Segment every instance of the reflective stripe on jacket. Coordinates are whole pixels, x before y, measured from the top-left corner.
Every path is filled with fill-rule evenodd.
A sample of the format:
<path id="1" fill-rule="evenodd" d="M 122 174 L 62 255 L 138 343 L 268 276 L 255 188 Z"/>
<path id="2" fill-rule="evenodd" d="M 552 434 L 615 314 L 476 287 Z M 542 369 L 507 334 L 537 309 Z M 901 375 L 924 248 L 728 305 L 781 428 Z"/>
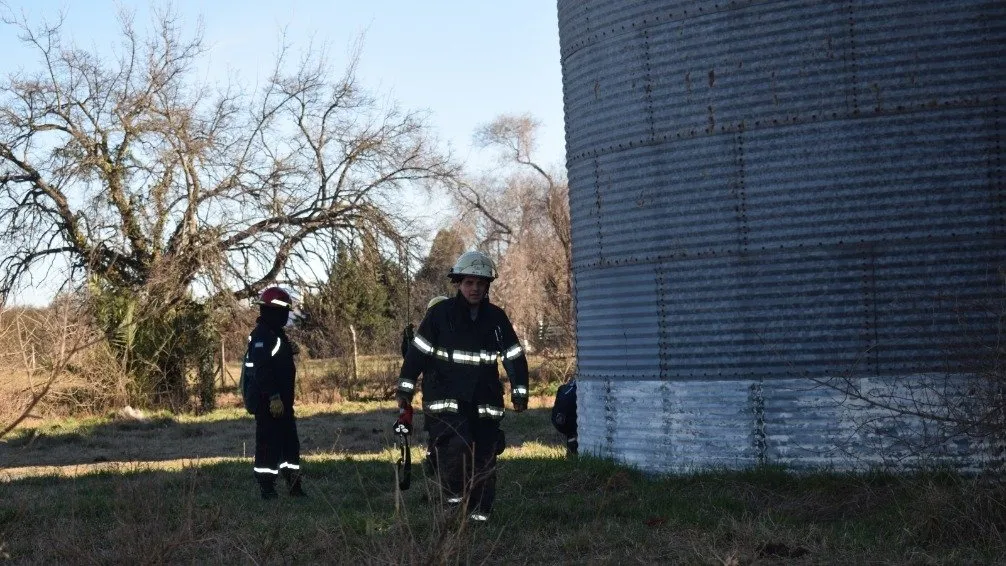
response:
<path id="1" fill-rule="evenodd" d="M 260 322 L 252 332 L 250 336 L 245 364 L 253 367 L 260 384 L 260 394 L 266 399 L 278 393 L 288 409 L 293 406 L 296 372 L 292 344 L 282 330 L 275 331 Z M 260 404 L 267 407 L 268 403 Z"/>
<path id="2" fill-rule="evenodd" d="M 397 394 L 411 399 L 419 374 L 425 374 L 422 385 L 424 408 L 450 406 L 439 403 L 449 401 L 467 403 L 478 406 L 480 416 L 488 418 L 502 418 L 503 390 L 499 374 L 499 362 L 503 360 L 515 397 L 527 396 L 528 369 L 526 356 L 512 325 L 502 309 L 485 300 L 479 305 L 477 316 L 473 322 L 466 300 L 459 294 L 453 298 L 443 301 L 431 308 L 416 331 L 399 375 Z"/>

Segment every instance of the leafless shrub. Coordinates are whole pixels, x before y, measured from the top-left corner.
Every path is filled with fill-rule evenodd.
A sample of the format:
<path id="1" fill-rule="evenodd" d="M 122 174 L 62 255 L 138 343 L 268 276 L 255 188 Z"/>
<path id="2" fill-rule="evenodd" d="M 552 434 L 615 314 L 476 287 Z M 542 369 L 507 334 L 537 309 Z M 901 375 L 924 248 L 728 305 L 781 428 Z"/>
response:
<path id="1" fill-rule="evenodd" d="M 44 412 L 63 416 L 101 414 L 128 405 L 130 376 L 122 370 L 122 366 L 96 331 L 92 346 L 77 353 L 67 368 L 61 386 L 50 392 L 49 396 L 41 403 Z"/>
<path id="2" fill-rule="evenodd" d="M 541 355 L 541 364 L 534 368 L 535 374 L 532 382 L 546 384 L 560 384 L 568 381 L 575 376 L 576 370 L 576 359 L 574 356 L 552 355 Z"/>
<path id="3" fill-rule="evenodd" d="M 493 286 L 493 296 L 506 309 L 516 328 L 529 345 L 538 349 L 549 348 L 567 352 L 572 347 L 574 334 L 571 279 L 570 219 L 567 182 L 560 172 L 552 171 L 534 160 L 535 136 L 538 124 L 532 117 L 503 115 L 481 128 L 475 135 L 478 145 L 498 150 L 505 173 L 494 172 L 453 185 L 452 194 L 460 211 L 459 223 L 474 227 L 472 236 L 480 247 L 498 259 L 500 278 Z"/>
<path id="4" fill-rule="evenodd" d="M 1006 326 L 1006 293 L 995 299 L 963 301 L 934 297 L 927 304 L 931 328 L 911 328 L 912 339 L 924 343 L 917 365 L 898 375 L 862 378 L 872 352 L 864 352 L 864 362 L 843 374 L 817 382 L 837 394 L 836 403 L 851 410 L 858 439 L 871 439 L 890 464 L 899 467 L 949 467 L 963 471 L 1001 474 L 1006 467 Z"/>
<path id="5" fill-rule="evenodd" d="M 28 311 L 23 309 L 0 310 L 0 320 L 4 320 L 3 329 L 3 342 L 9 349 L 1 354 L 11 362 L 10 371 L 21 378 L 6 386 L 13 389 L 9 404 L 0 415 L 0 438 L 5 436 L 33 413 L 47 395 L 51 391 L 67 377 L 72 361 L 97 342 L 93 334 L 87 333 L 86 316 L 79 304 L 72 301 L 60 301 L 48 309 Z"/>

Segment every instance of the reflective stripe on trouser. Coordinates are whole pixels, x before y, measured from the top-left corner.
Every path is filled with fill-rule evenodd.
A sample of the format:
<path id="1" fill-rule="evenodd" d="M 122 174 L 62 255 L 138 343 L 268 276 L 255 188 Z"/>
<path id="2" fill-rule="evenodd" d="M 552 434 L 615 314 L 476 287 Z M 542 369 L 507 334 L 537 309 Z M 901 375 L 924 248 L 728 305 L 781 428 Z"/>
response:
<path id="1" fill-rule="evenodd" d="M 445 413 L 429 415 L 429 441 L 428 452 L 432 453 L 445 502 L 468 494 L 468 511 L 489 514 L 495 498 L 496 478 L 496 449 L 499 438 L 499 420 L 478 417 L 474 410 L 468 410 L 467 414 Z"/>
<path id="2" fill-rule="evenodd" d="M 295 416 L 291 412 L 280 418 L 275 418 L 270 415 L 267 409 L 256 415 L 256 438 L 254 471 L 256 479 L 261 483 L 274 483 L 280 473 L 287 473 L 300 470 L 299 457 L 299 440 L 297 432 Z"/>
<path id="3" fill-rule="evenodd" d="M 477 409 L 479 418 L 488 418 L 498 420 L 502 419 L 505 413 L 504 409 L 505 408 L 491 405 L 479 405 Z"/>

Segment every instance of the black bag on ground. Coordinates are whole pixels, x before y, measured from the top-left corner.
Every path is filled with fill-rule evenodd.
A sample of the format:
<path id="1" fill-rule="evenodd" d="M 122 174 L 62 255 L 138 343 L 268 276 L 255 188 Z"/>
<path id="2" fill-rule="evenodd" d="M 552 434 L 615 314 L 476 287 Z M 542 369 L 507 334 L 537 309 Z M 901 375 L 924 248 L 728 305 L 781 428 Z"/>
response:
<path id="1" fill-rule="evenodd" d="M 568 437 L 576 436 L 577 432 L 576 380 L 573 379 L 559 387 L 554 402 L 551 413 L 551 419 L 552 423 L 557 430 Z"/>

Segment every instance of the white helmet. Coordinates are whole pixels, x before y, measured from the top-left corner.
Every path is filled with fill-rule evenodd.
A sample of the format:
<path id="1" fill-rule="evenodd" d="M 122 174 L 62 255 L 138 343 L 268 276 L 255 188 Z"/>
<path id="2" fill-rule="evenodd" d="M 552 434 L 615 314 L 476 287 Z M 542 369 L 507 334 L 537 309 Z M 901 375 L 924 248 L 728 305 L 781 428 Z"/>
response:
<path id="1" fill-rule="evenodd" d="M 444 296 L 435 296 L 428 302 L 427 309 L 428 310 L 440 302 L 441 302 L 448 299 L 448 297 Z"/>
<path id="2" fill-rule="evenodd" d="M 478 251 L 469 251 L 462 254 L 457 260 L 447 276 L 453 280 L 457 280 L 467 276 L 472 276 L 481 277 L 492 281 L 497 278 L 498 274 L 494 262 L 485 254 Z"/>

